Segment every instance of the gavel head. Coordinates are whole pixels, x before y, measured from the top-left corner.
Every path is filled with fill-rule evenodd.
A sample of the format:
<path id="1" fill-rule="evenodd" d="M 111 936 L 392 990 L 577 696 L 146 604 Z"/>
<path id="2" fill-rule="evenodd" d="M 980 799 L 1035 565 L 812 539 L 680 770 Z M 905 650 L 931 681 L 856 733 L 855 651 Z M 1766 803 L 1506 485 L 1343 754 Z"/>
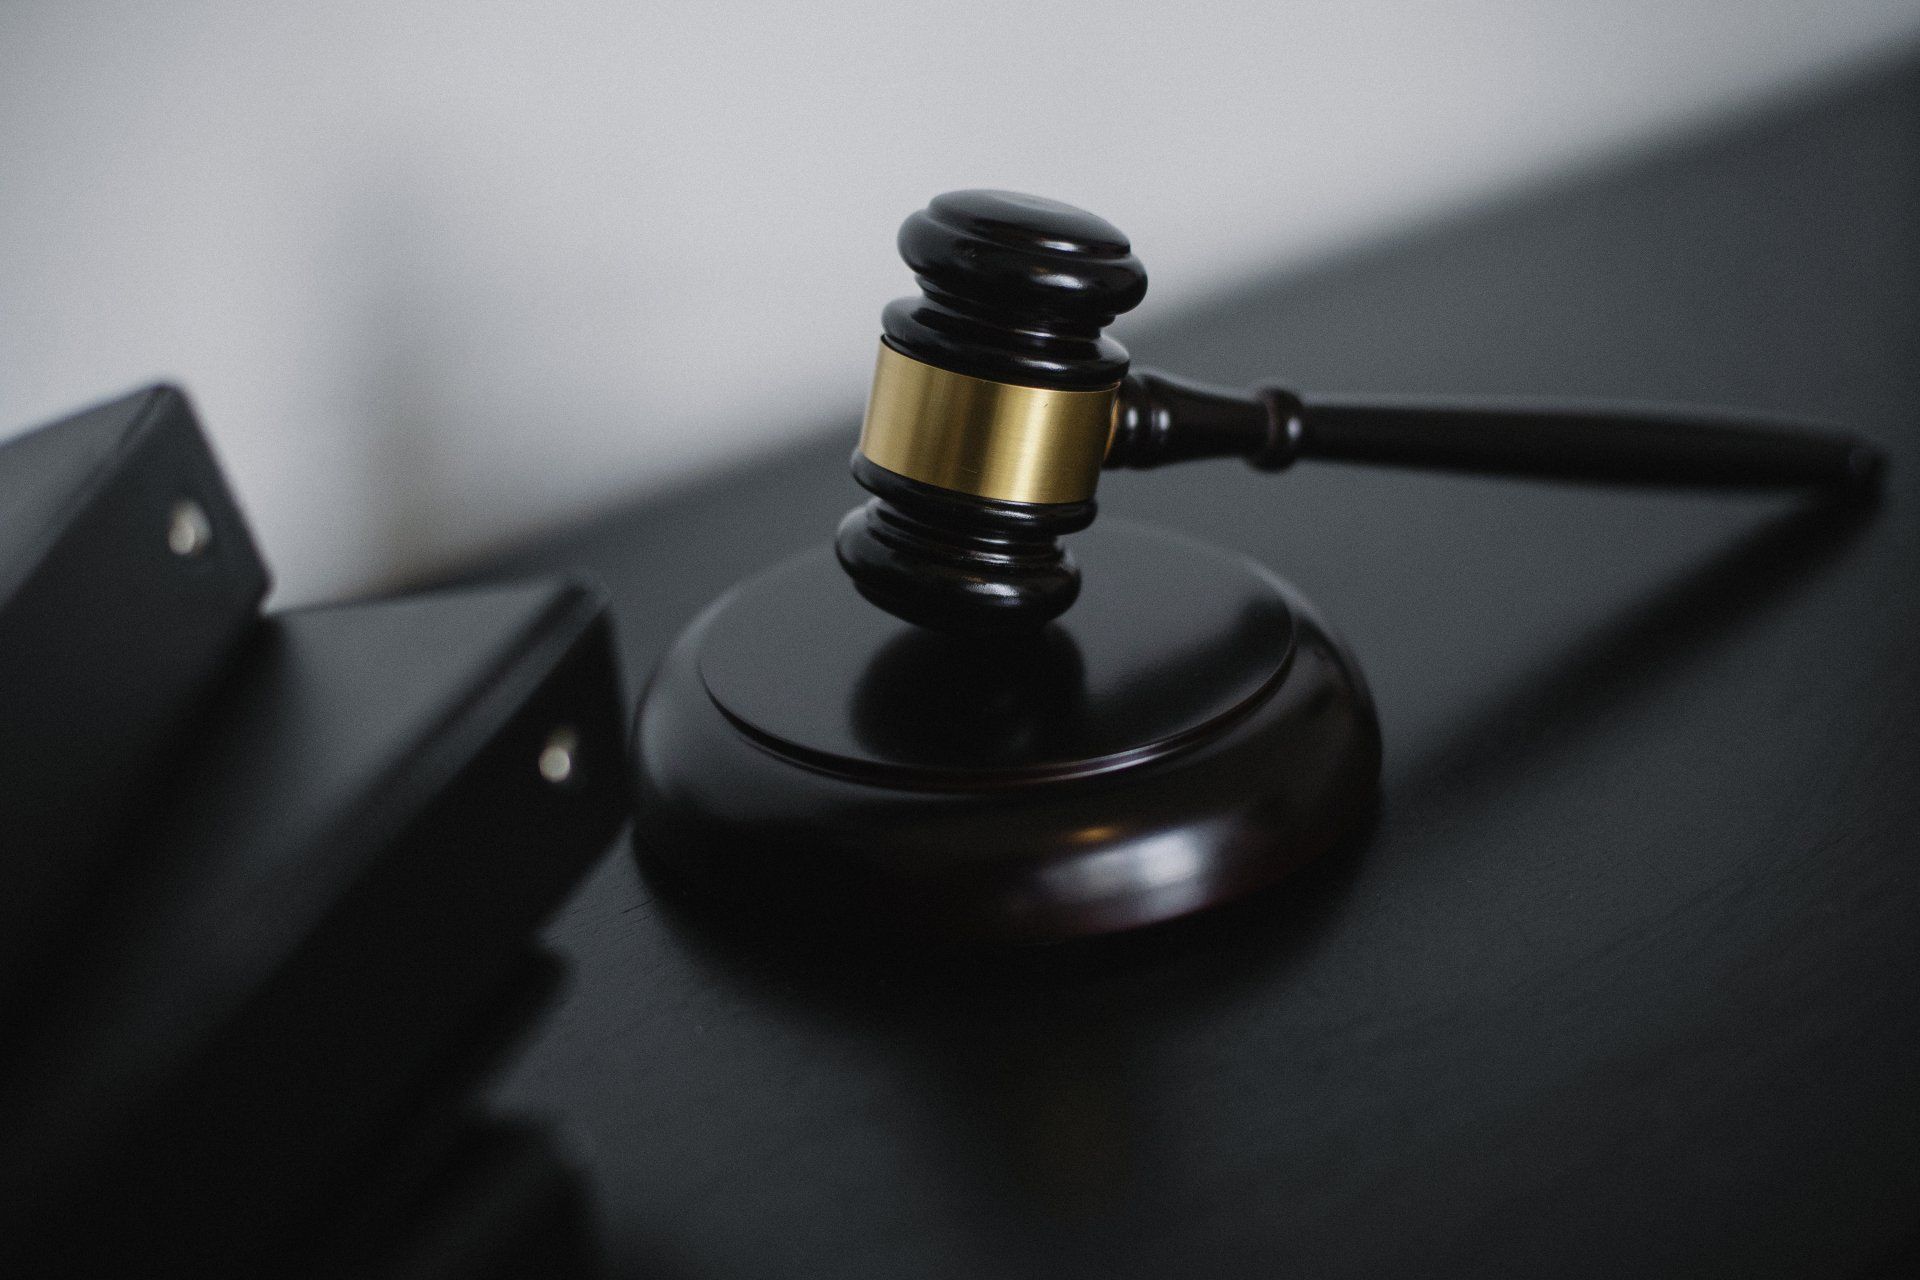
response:
<path id="1" fill-rule="evenodd" d="M 909 622 L 963 635 L 1004 635 L 1035 630 L 1070 607 L 1079 591 L 1079 571 L 1057 538 L 1088 526 L 1095 514 L 1094 490 L 1113 427 L 1117 387 L 1127 371 L 1128 355 L 1102 328 L 1142 300 L 1148 281 L 1125 236 L 1103 219 L 1059 202 L 1008 192 L 974 189 L 941 195 L 902 224 L 897 245 L 923 292 L 885 307 L 879 359 L 852 474 L 874 497 L 842 520 L 835 544 L 840 562 L 866 599 Z"/>

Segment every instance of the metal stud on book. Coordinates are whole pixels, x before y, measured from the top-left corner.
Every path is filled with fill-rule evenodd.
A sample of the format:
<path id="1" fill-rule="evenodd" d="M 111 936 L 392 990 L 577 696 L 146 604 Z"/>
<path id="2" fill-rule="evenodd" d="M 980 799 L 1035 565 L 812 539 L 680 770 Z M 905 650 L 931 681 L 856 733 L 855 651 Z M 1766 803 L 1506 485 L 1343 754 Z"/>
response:
<path id="1" fill-rule="evenodd" d="M 1883 463 L 1879 448 L 1852 433 L 1750 415 L 1593 405 L 1441 404 L 1324 397 L 1271 386 L 1236 392 L 1130 368 L 1126 351 L 1102 330 L 1145 297 L 1146 276 L 1126 237 L 1104 219 L 1053 201 L 994 190 L 943 195 L 903 224 L 898 245 L 923 294 L 889 304 L 853 476 L 874 497 L 843 520 L 836 539 L 741 584 L 701 614 L 660 664 L 634 726 L 644 848 L 664 869 L 726 900 L 807 926 L 924 938 L 1037 942 L 1151 925 L 1248 894 L 1365 833 L 1379 788 L 1380 736 L 1374 705 L 1353 655 L 1303 596 L 1263 566 L 1158 529 L 1095 518 L 1099 471 L 1236 455 L 1267 471 L 1312 458 L 1626 484 L 1826 489 L 1846 500 L 1873 490 Z"/>

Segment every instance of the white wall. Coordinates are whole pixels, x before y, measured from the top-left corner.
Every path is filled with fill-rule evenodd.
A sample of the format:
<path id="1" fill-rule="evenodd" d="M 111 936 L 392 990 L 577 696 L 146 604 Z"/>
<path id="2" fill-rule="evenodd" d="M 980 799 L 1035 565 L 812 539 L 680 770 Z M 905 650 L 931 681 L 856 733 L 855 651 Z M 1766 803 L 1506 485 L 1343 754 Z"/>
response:
<path id="1" fill-rule="evenodd" d="M 408 0 L 270 4 L 255 0 L 0 0 L 0 432 L 161 374 L 189 387 L 264 540 L 287 602 L 346 590 L 738 456 L 857 405 L 869 373 L 879 305 L 910 287 L 890 244 L 898 220 L 939 190 L 974 184 L 1029 189 L 1090 206 L 1128 230 L 1155 280 L 1149 308 L 1205 295 L 1248 267 L 1311 255 L 1771 92 L 1920 31 L 1920 0 L 1537 0 L 1033 3 L 544 3 Z"/>

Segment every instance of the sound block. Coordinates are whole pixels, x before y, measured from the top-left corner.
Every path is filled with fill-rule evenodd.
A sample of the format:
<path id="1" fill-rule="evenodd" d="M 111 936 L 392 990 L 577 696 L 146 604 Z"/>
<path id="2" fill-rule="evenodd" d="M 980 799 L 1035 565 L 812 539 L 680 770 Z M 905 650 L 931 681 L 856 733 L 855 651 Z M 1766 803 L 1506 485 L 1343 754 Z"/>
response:
<path id="1" fill-rule="evenodd" d="M 1030 942 L 1114 932 L 1179 917 L 1260 890 L 1337 845 L 1369 821 L 1377 798 L 1381 743 L 1373 703 L 1353 657 L 1297 591 L 1249 559 L 1153 528 L 1111 519 L 1074 540 L 1086 583 L 1077 606 L 1035 636 L 993 642 L 955 638 L 905 624 L 863 601 L 827 549 L 802 555 L 740 585 L 697 618 L 667 654 L 644 695 L 634 728 L 642 857 L 731 903 L 797 924 L 918 939 Z"/>

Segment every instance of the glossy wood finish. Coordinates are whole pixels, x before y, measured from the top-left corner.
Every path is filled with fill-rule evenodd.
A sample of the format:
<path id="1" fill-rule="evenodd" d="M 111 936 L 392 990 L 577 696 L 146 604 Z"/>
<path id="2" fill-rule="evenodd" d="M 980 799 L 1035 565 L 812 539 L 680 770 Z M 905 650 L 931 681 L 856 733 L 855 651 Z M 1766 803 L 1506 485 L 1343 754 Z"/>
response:
<path id="1" fill-rule="evenodd" d="M 943 194 L 902 223 L 897 248 L 922 288 L 922 296 L 895 300 L 882 313 L 883 342 L 914 360 L 972 377 L 1070 391 L 1111 388 L 1128 369 L 1128 353 L 1102 329 L 1145 297 L 1147 277 L 1124 235 L 1104 219 L 1057 201 L 999 190 L 966 190 Z M 845 516 L 835 538 L 840 562 L 869 602 L 917 625 L 962 635 L 992 636 L 1035 631 L 1066 611 L 1079 595 L 1079 569 L 1057 540 L 1090 524 L 1097 510 L 1092 500 L 1061 502 L 1002 501 L 953 491 L 887 470 L 855 451 L 852 475 L 875 499 Z"/>
<path id="2" fill-rule="evenodd" d="M 995 190 L 961 190 L 940 195 L 903 222 L 896 245 L 921 287 L 923 295 L 890 303 L 882 314 L 883 339 L 906 355 L 933 365 L 990 380 L 1073 390 L 1111 387 L 1128 369 L 1127 350 L 1101 331 L 1118 315 L 1136 307 L 1146 295 L 1147 276 L 1123 232 L 1101 217 L 1045 197 Z"/>
<path id="3" fill-rule="evenodd" d="M 1272 385 L 1237 392 L 1155 372 L 1128 373 L 1129 355 L 1101 329 L 1144 297 L 1146 278 L 1123 233 L 1097 216 L 1045 198 L 971 189 L 942 195 L 903 224 L 898 243 L 925 296 L 891 303 L 884 315 L 885 343 L 921 364 L 997 382 L 1076 390 L 1119 386 L 1104 465 L 1137 470 L 1204 458 L 1240 457 L 1269 472 L 1309 458 L 1568 480 L 1715 487 L 1841 487 L 1865 494 L 1878 482 L 1885 458 L 1880 446 L 1855 434 L 1746 413 L 1609 404 L 1563 404 L 1308 395 Z M 1079 476 L 1065 441 L 1084 438 L 1063 428 L 1040 436 L 1061 441 L 1059 455 L 1038 462 L 1076 473 L 1069 503 L 980 487 L 977 464 L 928 475 L 876 452 L 855 454 L 854 475 L 876 498 L 844 519 L 838 537 L 841 563 L 870 601 L 910 622 L 955 634 L 998 635 L 1038 629 L 1070 608 L 1078 593 L 1078 570 L 1056 538 L 1085 526 L 1093 518 L 1092 471 Z M 955 462 L 968 428 L 931 415 L 900 421 L 895 413 L 881 438 L 900 456 Z M 872 433 L 881 384 L 877 381 L 862 450 Z"/>
<path id="4" fill-rule="evenodd" d="M 988 638 L 1030 634 L 1066 612 L 1080 596 L 1081 573 L 1078 561 L 1059 539 L 1089 526 L 1098 511 L 1094 501 L 1048 504 L 1004 502 L 953 493 L 879 468 L 856 449 L 849 463 L 853 477 L 875 497 L 842 517 L 834 542 L 841 568 L 869 603 L 916 625 L 958 636 Z"/>
<path id="5" fill-rule="evenodd" d="M 1920 61 L 1899 73 L 1303 271 L 1264 275 L 1123 335 L 1144 362 L 1232 386 L 1275 375 L 1304 386 L 1465 395 L 1636 397 L 1832 416 L 1887 442 L 1893 457 L 1877 512 L 1834 512 L 1787 495 L 1594 489 L 1328 464 L 1275 480 L 1228 462 L 1102 479 L 1103 517 L 1139 517 L 1252 555 L 1301 587 L 1353 643 L 1380 706 L 1385 743 L 1382 818 L 1358 855 L 1327 858 L 1238 907 L 1104 942 L 917 961 L 790 945 L 643 875 L 622 846 L 554 930 L 574 974 L 570 997 L 501 1088 L 501 1102 L 561 1118 L 585 1154 L 620 1273 L 652 1277 L 1099 1277 L 1845 1277 L 1912 1275 L 1920 1213 L 1920 877 L 1920 735 L 1920 155 Z M 633 687 L 718 593 L 817 540 L 848 504 L 845 461 L 860 407 L 853 387 L 843 410 L 777 457 L 598 518 L 494 566 L 590 570 L 609 585 Z"/>
<path id="6" fill-rule="evenodd" d="M 1280 470 L 1303 458 L 1565 480 L 1702 487 L 1831 487 L 1866 492 L 1880 481 L 1885 451 L 1857 433 L 1761 413 L 1611 403 L 1561 404 L 1420 397 L 1307 396 L 1273 385 L 1237 392 L 1141 369 L 1123 381 L 1107 467 L 1145 469 L 1202 458 L 1241 457 L 1260 470 Z"/>
<path id="7" fill-rule="evenodd" d="M 924 630 L 868 607 L 822 547 L 736 588 L 695 622 L 667 657 L 644 697 L 634 733 L 644 851 L 706 889 L 782 922 L 918 940 L 1046 941 L 1138 927 L 1191 913 L 1265 887 L 1353 836 L 1371 819 L 1379 766 L 1379 732 L 1367 691 L 1347 653 L 1294 591 L 1245 559 L 1123 521 L 1082 540 L 1099 584 L 1068 619 L 1039 633 L 992 645 Z"/>

